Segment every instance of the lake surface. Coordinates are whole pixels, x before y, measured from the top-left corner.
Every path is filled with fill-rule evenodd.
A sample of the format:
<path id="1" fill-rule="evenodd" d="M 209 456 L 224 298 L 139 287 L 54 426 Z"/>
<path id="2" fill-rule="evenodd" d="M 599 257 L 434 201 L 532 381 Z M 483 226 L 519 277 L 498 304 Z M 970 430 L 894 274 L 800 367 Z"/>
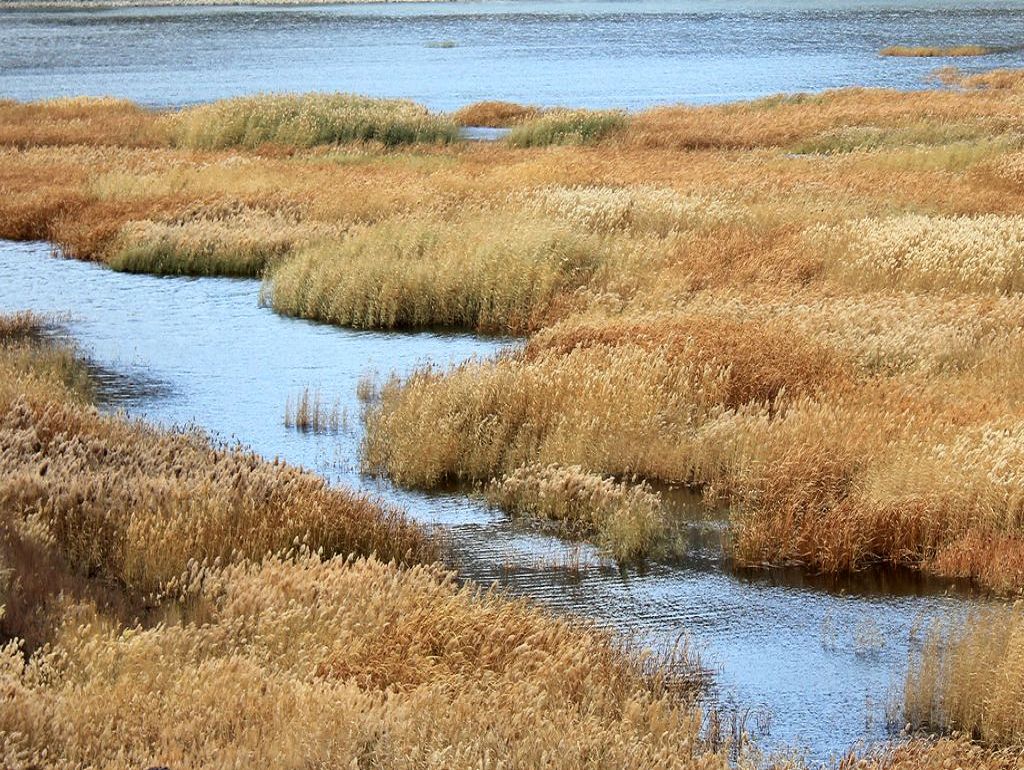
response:
<path id="1" fill-rule="evenodd" d="M 460 573 L 487 586 L 495 581 L 559 610 L 580 614 L 658 649 L 667 649 L 687 633 L 717 676 L 712 699 L 729 713 L 748 714 L 747 725 L 764 748 L 805 747 L 810 757 L 823 760 L 859 742 L 887 739 L 886 708 L 896 701 L 916 628 L 932 617 L 966 612 L 974 601 L 914 578 L 874 573 L 851 583 L 826 585 L 798 573 L 735 575 L 721 555 L 721 522 L 693 520 L 688 530 L 689 551 L 680 562 L 621 572 L 586 546 L 576 546 L 520 525 L 464 494 L 413 494 L 359 474 L 358 449 L 362 431 L 357 386 L 369 374 L 407 373 L 421 363 L 449 364 L 475 356 L 491 356 L 514 342 L 461 335 L 360 332 L 281 317 L 259 306 L 257 280 L 165 278 L 115 273 L 97 265 L 54 258 L 48 245 L 0 243 L 0 312 L 25 309 L 65 315 L 65 327 L 101 372 L 104 407 L 165 425 L 197 424 L 223 439 L 241 441 L 267 457 L 278 456 L 403 506 L 414 518 L 448 532 Z M 309 387 L 348 418 L 337 436 L 299 433 L 284 426 L 285 403 Z M 686 495 L 676 495 L 681 510 L 687 505 Z"/>
<path id="2" fill-rule="evenodd" d="M 878 50 L 892 44 L 943 45 L 973 43 L 1012 49 L 992 56 L 956 60 L 967 71 L 1024 64 L 1024 1 L 868 0 L 753 2 L 741 0 L 562 1 L 494 0 L 475 2 L 248 8 L 230 7 L 36 11 L 0 10 L 0 97 L 26 100 L 65 95 L 117 95 L 155 106 L 170 106 L 263 91 L 341 91 L 414 99 L 442 111 L 483 99 L 505 99 L 536 104 L 639 109 L 656 103 L 708 103 L 852 85 L 921 88 L 927 73 L 950 60 L 879 58 Z"/>

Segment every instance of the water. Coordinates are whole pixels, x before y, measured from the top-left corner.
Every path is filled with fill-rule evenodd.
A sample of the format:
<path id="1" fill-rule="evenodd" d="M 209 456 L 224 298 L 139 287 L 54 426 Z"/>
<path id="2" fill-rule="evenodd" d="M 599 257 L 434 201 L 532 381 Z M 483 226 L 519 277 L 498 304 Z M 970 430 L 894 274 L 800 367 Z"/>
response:
<path id="1" fill-rule="evenodd" d="M 347 91 L 379 96 L 412 98 L 442 111 L 487 98 L 547 105 L 638 108 L 665 102 L 708 103 L 857 84 L 909 89 L 922 87 L 924 76 L 947 59 L 883 59 L 876 54 L 885 45 L 974 43 L 1012 48 L 1024 44 L 1024 3 L 1019 0 L 784 0 L 770 3 L 745 0 L 581 0 L 479 0 L 475 2 L 244 8 L 239 7 L 37 11 L 0 10 L 0 96 L 25 100 L 62 95 L 115 95 L 162 107 L 262 91 Z M 1022 65 L 1024 56 L 1018 48 L 995 55 L 956 62 L 966 70 Z"/>
<path id="2" fill-rule="evenodd" d="M 278 456 L 402 505 L 418 520 L 448 529 L 461 573 L 486 585 L 495 580 L 557 609 L 581 614 L 662 649 L 686 632 L 718 673 L 715 697 L 721 704 L 757 715 L 749 723 L 765 747 L 802 746 L 820 760 L 861 740 L 886 739 L 885 709 L 901 682 L 914 627 L 934 615 L 965 612 L 971 601 L 905 576 L 876 574 L 846 585 L 813 579 L 801 573 L 737 576 L 722 563 L 719 522 L 692 523 L 689 555 L 679 563 L 621 572 L 591 551 L 528 529 L 460 494 L 410 494 L 359 474 L 357 454 L 361 428 L 356 388 L 366 373 L 403 373 L 426 361 L 443 364 L 495 353 L 513 342 L 456 335 L 358 332 L 284 318 L 258 306 L 258 282 L 252 280 L 165 278 L 114 273 L 96 265 L 53 258 L 48 245 L 0 243 L 0 311 L 26 309 L 66 315 L 66 327 L 104 375 L 105 406 L 165 425 L 195 423 L 223 438 L 240 440 L 267 457 Z M 320 390 L 324 400 L 348 412 L 348 426 L 338 435 L 311 435 L 289 430 L 282 424 L 285 402 L 306 387 Z M 561 568 L 579 559 L 579 570 Z"/>

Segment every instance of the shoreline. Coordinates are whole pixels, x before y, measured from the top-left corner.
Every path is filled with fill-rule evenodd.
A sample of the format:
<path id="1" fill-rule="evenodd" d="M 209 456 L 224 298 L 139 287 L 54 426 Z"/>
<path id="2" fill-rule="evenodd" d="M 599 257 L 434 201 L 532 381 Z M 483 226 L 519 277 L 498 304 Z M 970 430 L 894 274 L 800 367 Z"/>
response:
<path id="1" fill-rule="evenodd" d="M 454 0 L 249 0 L 148 0 L 144 2 L 133 2 L 129 0 L 84 0 L 80 2 L 73 0 L 63 0 L 47 1 L 41 2 L 0 2 L 0 11 L 65 10 L 119 10 L 123 9 L 221 7 L 229 8 L 244 7 L 288 7 L 321 6 L 440 4 L 456 2 Z"/>

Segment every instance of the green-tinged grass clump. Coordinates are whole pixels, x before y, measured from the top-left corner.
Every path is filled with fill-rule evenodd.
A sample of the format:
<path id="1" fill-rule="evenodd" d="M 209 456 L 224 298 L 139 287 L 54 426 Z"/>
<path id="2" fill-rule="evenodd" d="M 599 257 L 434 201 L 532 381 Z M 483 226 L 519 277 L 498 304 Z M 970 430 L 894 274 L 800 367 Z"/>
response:
<path id="1" fill-rule="evenodd" d="M 470 329 L 491 333 L 514 333 L 533 328 L 562 294 L 580 286 L 597 269 L 611 248 L 606 239 L 575 231 L 567 225 L 524 217 L 471 214 L 455 222 L 427 217 L 400 218 L 354 233 L 345 239 L 312 245 L 278 266 L 268 277 L 265 296 L 274 309 L 284 314 L 359 328 L 421 328 L 444 326 Z"/>
<path id="2" fill-rule="evenodd" d="M 267 143 L 299 147 L 356 142 L 377 142 L 387 146 L 421 143 L 448 143 L 457 140 L 457 127 L 448 118 L 431 113 L 424 107 L 410 101 L 377 99 L 347 94 L 270 94 L 224 100 L 189 108 L 165 117 L 173 140 L 179 146 L 201 149 L 236 147 L 252 148 Z"/>
<path id="3" fill-rule="evenodd" d="M 521 467 L 486 487 L 486 496 L 490 503 L 514 515 L 522 515 L 558 523 L 562 532 L 570 536 L 592 537 L 619 561 L 629 561 L 644 557 L 658 548 L 666 533 L 666 524 L 660 496 L 645 483 L 633 484 L 588 472 L 579 466 L 565 467 L 553 464 L 545 466 L 535 465 Z"/>
<path id="4" fill-rule="evenodd" d="M 69 346 L 53 344 L 46 333 L 53 321 L 43 316 L 27 311 L 12 314 L 0 315 L 0 406 L 22 396 L 46 398 L 55 393 L 66 402 L 81 403 L 88 401 L 93 395 L 93 386 L 87 367 Z"/>
<path id="5" fill-rule="evenodd" d="M 324 223 L 303 221 L 301 217 L 282 211 L 265 211 L 233 207 L 226 210 L 190 211 L 170 221 L 136 221 L 127 223 L 104 254 L 103 261 L 113 269 L 126 272 L 141 272 L 163 275 L 212 275 L 246 277 L 258 277 L 301 245 L 318 239 L 341 234 L 345 228 Z"/>
<path id="6" fill-rule="evenodd" d="M 558 109 L 546 112 L 537 118 L 519 123 L 513 127 L 506 140 L 511 146 L 523 148 L 556 145 L 588 144 L 599 141 L 626 128 L 628 122 L 626 114 L 620 111 L 598 111 Z"/>

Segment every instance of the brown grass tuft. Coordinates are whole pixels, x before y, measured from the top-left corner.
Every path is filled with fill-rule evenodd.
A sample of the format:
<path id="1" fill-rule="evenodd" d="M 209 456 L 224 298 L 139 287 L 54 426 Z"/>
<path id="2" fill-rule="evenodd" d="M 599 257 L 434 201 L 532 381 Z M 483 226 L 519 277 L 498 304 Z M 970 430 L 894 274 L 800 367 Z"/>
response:
<path id="1" fill-rule="evenodd" d="M 537 107 L 502 101 L 484 101 L 468 105 L 457 110 L 451 115 L 452 119 L 457 125 L 467 127 L 486 127 L 501 128 L 510 127 L 527 120 L 540 116 L 541 110 Z"/>
<path id="2" fill-rule="evenodd" d="M 963 45 L 946 47 L 934 46 L 910 46 L 894 45 L 882 49 L 878 55 L 885 57 L 970 57 L 990 55 L 999 49 L 978 45 Z"/>

